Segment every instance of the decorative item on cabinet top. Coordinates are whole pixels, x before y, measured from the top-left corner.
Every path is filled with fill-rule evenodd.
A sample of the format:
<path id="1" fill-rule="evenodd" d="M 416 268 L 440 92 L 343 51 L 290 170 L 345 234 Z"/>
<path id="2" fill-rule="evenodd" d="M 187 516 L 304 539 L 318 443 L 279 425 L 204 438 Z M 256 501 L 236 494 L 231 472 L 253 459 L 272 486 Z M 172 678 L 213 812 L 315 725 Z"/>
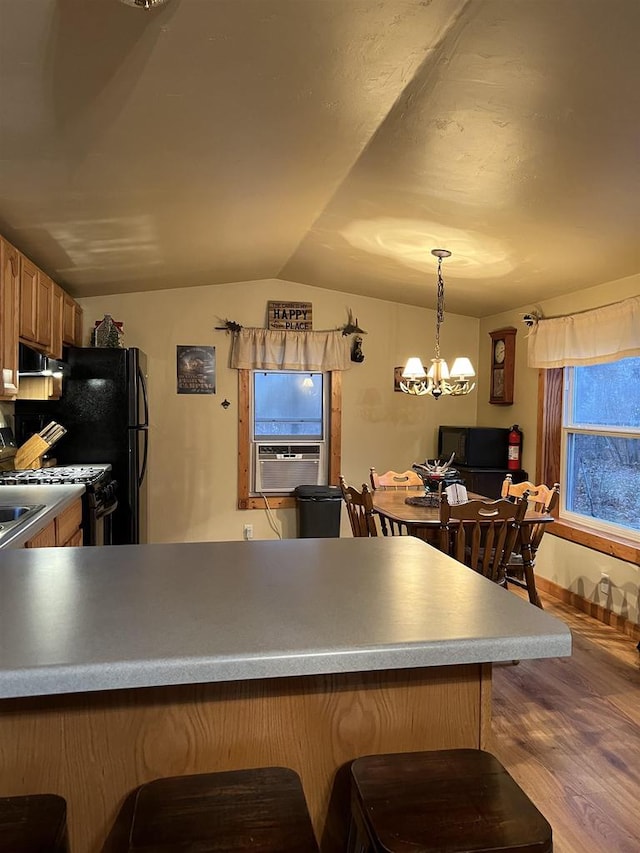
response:
<path id="1" fill-rule="evenodd" d="M 91 341 L 91 346 L 96 347 L 102 347 L 117 348 L 124 347 L 124 325 L 122 321 L 114 321 L 111 314 L 105 314 L 102 320 L 96 321 L 92 332 Z"/>

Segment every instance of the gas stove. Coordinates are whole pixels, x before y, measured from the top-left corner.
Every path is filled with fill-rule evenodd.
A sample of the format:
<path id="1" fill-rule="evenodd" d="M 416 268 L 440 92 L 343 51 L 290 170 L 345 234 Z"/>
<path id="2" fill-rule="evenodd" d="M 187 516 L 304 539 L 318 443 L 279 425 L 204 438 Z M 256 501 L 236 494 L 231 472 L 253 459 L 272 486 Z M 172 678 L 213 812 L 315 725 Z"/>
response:
<path id="1" fill-rule="evenodd" d="M 111 516 L 118 506 L 117 494 L 119 485 L 112 477 L 110 464 L 94 464 L 90 465 L 79 465 L 57 466 L 24 470 L 0 471 L 0 486 L 39 486 L 81 484 L 86 487 L 82 496 L 83 514 L 83 545 L 109 545 L 112 541 Z"/>
<path id="2" fill-rule="evenodd" d="M 111 478 L 111 464 L 96 464 L 94 465 L 80 465 L 58 466 L 36 469 L 5 471 L 0 471 L 0 485 L 49 485 L 82 484 L 86 486 L 94 486 L 108 482 Z"/>

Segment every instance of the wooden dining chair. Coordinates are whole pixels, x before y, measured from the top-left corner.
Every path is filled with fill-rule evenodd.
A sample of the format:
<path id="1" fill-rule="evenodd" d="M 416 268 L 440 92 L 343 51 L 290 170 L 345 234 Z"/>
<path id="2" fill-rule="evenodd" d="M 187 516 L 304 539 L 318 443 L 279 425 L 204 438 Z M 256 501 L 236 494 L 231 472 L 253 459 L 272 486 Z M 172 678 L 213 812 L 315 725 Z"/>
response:
<path id="1" fill-rule="evenodd" d="M 537 522 L 526 526 L 522 531 L 528 535 L 528 543 L 529 555 L 526 565 L 523 555 L 523 547 L 517 547 L 511 554 L 506 567 L 506 577 L 507 583 L 526 590 L 530 601 L 538 606 L 542 607 L 535 585 L 535 578 L 533 572 L 536 555 L 547 525 L 547 522 Z M 558 505 L 560 484 L 555 482 L 551 488 L 545 484 L 535 485 L 528 480 L 514 485 L 511 474 L 507 474 L 502 486 L 501 494 L 503 498 L 515 500 L 528 493 L 529 506 L 546 515 L 551 515 Z"/>
<path id="2" fill-rule="evenodd" d="M 526 494 L 514 502 L 507 499 L 489 500 L 473 500 L 457 505 L 450 505 L 444 492 L 440 506 L 440 549 L 489 579 L 506 587 L 506 565 L 512 551 L 517 547 L 522 523 L 528 503 Z"/>
<path id="3" fill-rule="evenodd" d="M 374 490 L 380 489 L 383 490 L 424 490 L 424 484 L 422 479 L 414 470 L 406 470 L 400 474 L 391 470 L 381 474 L 377 473 L 375 467 L 370 467 L 370 474 L 371 485 Z"/>
<path id="4" fill-rule="evenodd" d="M 341 474 L 339 480 L 343 498 L 345 502 L 352 531 L 354 537 L 370 537 L 378 535 L 376 521 L 376 515 L 373 508 L 373 501 L 371 492 L 366 484 L 363 484 L 361 492 L 346 483 L 344 478 Z"/>
<path id="5" fill-rule="evenodd" d="M 370 482 L 373 490 L 390 491 L 415 491 L 424 492 L 425 487 L 422 479 L 414 470 L 406 470 L 401 473 L 391 470 L 381 474 L 377 473 L 375 467 L 370 467 Z M 401 535 L 406 532 L 400 522 L 380 517 L 382 535 Z"/>

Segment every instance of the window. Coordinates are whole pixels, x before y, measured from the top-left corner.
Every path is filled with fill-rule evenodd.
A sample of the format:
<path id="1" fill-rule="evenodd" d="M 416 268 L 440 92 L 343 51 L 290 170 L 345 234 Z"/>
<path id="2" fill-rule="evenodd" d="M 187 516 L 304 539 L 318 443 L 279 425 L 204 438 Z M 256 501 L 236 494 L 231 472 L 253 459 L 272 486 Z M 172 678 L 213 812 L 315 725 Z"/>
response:
<path id="1" fill-rule="evenodd" d="M 296 502 L 289 488 L 277 489 L 270 478 L 270 487 L 256 490 L 256 466 L 262 458 L 271 479 L 278 466 L 274 463 L 283 461 L 283 467 L 296 462 L 306 472 L 317 456 L 322 473 L 321 482 L 337 484 L 341 465 L 340 447 L 341 443 L 342 380 L 340 370 L 327 372 L 271 371 L 239 369 L 238 498 L 238 509 L 265 509 L 265 500 L 261 493 L 267 492 L 269 505 L 273 508 L 295 507 Z M 305 482 L 312 482 L 305 473 Z M 262 479 L 258 484 L 263 488 L 265 484 Z"/>
<path id="2" fill-rule="evenodd" d="M 326 485 L 328 481 L 325 420 L 327 408 L 325 396 L 325 376 L 319 372 L 281 371 L 255 370 L 252 379 L 251 493 L 255 495 L 292 494 L 297 485 Z"/>
<path id="3" fill-rule="evenodd" d="M 640 358 L 628 358 L 604 364 L 566 369 L 562 432 L 563 508 L 562 517 L 585 524 L 603 532 L 619 533 L 640 540 Z"/>
<path id="4" fill-rule="evenodd" d="M 305 373 L 294 371 L 253 371 L 253 440 L 291 441 L 310 440 L 323 441 L 325 434 L 324 415 L 325 411 L 324 390 L 324 377 L 322 373 Z"/>

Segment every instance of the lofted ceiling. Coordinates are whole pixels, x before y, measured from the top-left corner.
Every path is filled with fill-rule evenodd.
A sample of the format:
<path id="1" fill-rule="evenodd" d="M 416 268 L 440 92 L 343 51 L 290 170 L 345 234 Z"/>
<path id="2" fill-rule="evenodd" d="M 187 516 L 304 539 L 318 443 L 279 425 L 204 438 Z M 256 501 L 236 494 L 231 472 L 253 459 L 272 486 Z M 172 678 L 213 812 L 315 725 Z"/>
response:
<path id="1" fill-rule="evenodd" d="M 429 249 L 442 245 L 454 253 L 444 266 L 448 310 L 481 317 L 640 272 L 640 2 L 636 0 L 172 0 L 149 12 L 114 0 L 0 0 L 0 232 L 75 296 L 276 278 L 427 307 L 435 303 L 435 263 Z"/>

